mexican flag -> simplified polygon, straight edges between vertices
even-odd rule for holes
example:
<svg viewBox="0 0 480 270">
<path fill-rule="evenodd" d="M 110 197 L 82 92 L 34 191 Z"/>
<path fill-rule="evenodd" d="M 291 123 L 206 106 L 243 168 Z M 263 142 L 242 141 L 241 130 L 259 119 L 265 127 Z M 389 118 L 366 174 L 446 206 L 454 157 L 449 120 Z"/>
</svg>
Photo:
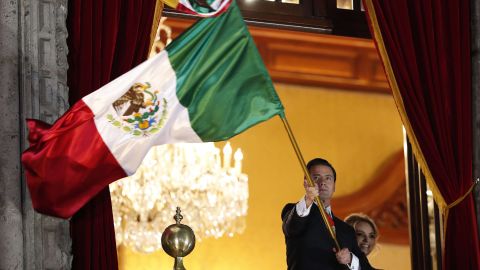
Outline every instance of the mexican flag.
<svg viewBox="0 0 480 270">
<path fill-rule="evenodd" d="M 202 19 L 171 43 L 165 50 L 79 101 L 52 125 L 36 120 L 28 120 L 30 147 L 21 156 L 33 205 L 38 212 L 64 218 L 70 217 L 102 189 L 112 182 L 134 173 L 151 147 L 155 145 L 183 142 L 207 142 L 225 140 L 251 127 L 276 115 L 283 115 L 283 107 L 274 89 L 273 85 L 236 4 L 232 2 L 228 10 L 218 17 Z"/>
</svg>

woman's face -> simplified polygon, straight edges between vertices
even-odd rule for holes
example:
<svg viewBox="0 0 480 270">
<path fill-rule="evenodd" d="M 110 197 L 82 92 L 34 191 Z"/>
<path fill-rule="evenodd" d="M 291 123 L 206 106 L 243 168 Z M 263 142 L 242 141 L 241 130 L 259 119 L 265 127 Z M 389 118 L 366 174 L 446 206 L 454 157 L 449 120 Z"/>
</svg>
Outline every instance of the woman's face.
<svg viewBox="0 0 480 270">
<path fill-rule="evenodd" d="M 357 223 L 355 227 L 357 242 L 362 252 L 366 255 L 370 254 L 376 243 L 376 234 L 370 224 L 366 222 L 361 221 Z"/>
</svg>

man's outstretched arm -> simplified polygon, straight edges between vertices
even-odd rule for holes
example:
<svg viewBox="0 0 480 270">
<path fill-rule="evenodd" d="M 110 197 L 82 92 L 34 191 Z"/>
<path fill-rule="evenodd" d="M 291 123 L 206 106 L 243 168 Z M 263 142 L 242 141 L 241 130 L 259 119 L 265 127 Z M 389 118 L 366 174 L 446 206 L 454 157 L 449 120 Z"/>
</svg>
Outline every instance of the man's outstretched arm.
<svg viewBox="0 0 480 270">
<path fill-rule="evenodd" d="M 301 234 L 305 227 L 306 227 L 308 212 L 306 216 L 300 216 L 297 210 L 296 204 L 287 204 L 282 211 L 282 215 L 281 215 L 283 223 L 282 226 L 283 231 L 286 237 L 293 237 Z"/>
</svg>

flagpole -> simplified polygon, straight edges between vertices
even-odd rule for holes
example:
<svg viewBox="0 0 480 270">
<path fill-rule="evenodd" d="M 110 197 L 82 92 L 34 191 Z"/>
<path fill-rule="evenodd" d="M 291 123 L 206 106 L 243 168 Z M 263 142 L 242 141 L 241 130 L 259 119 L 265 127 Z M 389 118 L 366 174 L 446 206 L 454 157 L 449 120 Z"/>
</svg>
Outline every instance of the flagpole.
<svg viewBox="0 0 480 270">
<path fill-rule="evenodd" d="M 315 186 L 308 171 L 302 154 L 299 148 L 292 131 L 288 122 L 285 115 L 282 116 L 280 116 L 289 137 L 291 143 L 294 149 L 298 159 L 306 177 L 308 185 L 311 187 Z M 325 224 L 335 244 L 337 252 L 340 251 L 340 247 L 336 238 L 335 233 L 329 222 L 325 212 L 324 206 L 318 195 L 314 199 L 318 206 L 320 213 Z"/>
</svg>

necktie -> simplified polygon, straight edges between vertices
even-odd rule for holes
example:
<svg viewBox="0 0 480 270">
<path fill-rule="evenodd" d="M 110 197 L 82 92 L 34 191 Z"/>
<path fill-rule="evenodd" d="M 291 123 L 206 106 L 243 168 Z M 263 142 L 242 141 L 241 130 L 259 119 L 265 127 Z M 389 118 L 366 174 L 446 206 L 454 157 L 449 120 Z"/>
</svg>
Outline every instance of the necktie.
<svg viewBox="0 0 480 270">
<path fill-rule="evenodd" d="M 325 209 L 326 216 L 330 226 L 331 226 L 332 229 L 335 234 L 335 226 L 331 212 L 332 211 L 330 211 L 327 209 Z"/>
</svg>

